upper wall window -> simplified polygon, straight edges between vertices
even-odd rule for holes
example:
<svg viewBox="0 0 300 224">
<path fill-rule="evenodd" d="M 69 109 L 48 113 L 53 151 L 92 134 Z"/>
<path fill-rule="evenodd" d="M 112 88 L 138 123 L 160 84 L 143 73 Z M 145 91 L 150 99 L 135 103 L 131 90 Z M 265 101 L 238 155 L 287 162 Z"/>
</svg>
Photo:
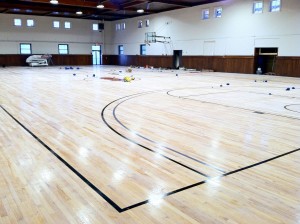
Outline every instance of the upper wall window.
<svg viewBox="0 0 300 224">
<path fill-rule="evenodd" d="M 145 21 L 145 26 L 148 27 L 150 26 L 150 20 L 148 19 L 146 20 Z"/>
<path fill-rule="evenodd" d="M 218 7 L 214 9 L 214 17 L 217 18 L 221 18 L 222 16 L 222 7 Z"/>
<path fill-rule="evenodd" d="M 138 28 L 142 28 L 142 20 L 139 20 L 138 23 Z"/>
<path fill-rule="evenodd" d="M 281 7 L 281 0 L 271 0 L 270 3 L 270 12 L 275 12 L 280 11 Z"/>
<path fill-rule="evenodd" d="M 121 23 L 121 30 L 125 30 L 126 28 L 126 27 L 125 23 Z"/>
<path fill-rule="evenodd" d="M 209 9 L 206 9 L 202 10 L 202 19 L 204 20 L 209 19 Z"/>
<path fill-rule="evenodd" d="M 33 19 L 27 19 L 27 27 L 34 27 L 35 23 Z"/>
<path fill-rule="evenodd" d="M 32 50 L 31 49 L 31 44 L 27 43 L 21 43 L 20 46 L 20 54 L 31 54 Z"/>
<path fill-rule="evenodd" d="M 14 26 L 22 26 L 22 20 L 18 18 L 15 18 L 14 21 Z"/>
<path fill-rule="evenodd" d="M 67 29 L 71 29 L 71 22 L 67 21 L 65 21 L 64 24 L 64 28 Z"/>
<path fill-rule="evenodd" d="M 60 26 L 60 22 L 58 21 L 53 21 L 53 27 L 55 28 L 59 28 Z"/>
<path fill-rule="evenodd" d="M 92 30 L 94 31 L 98 31 L 98 24 L 94 23 L 93 25 L 92 23 Z"/>
<path fill-rule="evenodd" d="M 261 1 L 257 1 L 253 3 L 253 13 L 256 14 L 264 12 L 263 11 L 263 2 Z"/>
<path fill-rule="evenodd" d="M 121 24 L 117 23 L 119 24 L 116 24 L 116 31 L 122 30 L 121 29 Z"/>
</svg>

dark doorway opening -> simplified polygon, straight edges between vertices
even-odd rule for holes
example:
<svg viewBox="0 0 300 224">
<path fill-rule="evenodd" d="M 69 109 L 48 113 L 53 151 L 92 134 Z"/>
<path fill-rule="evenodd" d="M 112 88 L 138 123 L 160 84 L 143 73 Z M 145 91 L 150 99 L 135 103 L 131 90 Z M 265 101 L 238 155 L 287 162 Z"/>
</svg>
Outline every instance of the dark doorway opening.
<svg viewBox="0 0 300 224">
<path fill-rule="evenodd" d="M 173 68 L 175 69 L 179 69 L 179 67 L 182 67 L 182 50 L 174 50 L 173 53 Z"/>
<path fill-rule="evenodd" d="M 255 73 L 259 74 L 259 67 L 260 69 L 262 74 L 271 73 L 275 73 L 276 61 L 276 60 L 278 53 L 278 48 L 255 48 L 255 61 L 254 65 L 255 67 L 254 69 Z"/>
</svg>

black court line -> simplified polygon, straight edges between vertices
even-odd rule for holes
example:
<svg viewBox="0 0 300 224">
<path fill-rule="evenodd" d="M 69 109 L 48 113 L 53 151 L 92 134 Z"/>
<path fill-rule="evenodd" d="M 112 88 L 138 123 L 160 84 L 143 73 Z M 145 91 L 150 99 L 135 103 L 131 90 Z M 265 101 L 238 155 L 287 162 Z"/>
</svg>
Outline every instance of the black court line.
<svg viewBox="0 0 300 224">
<path fill-rule="evenodd" d="M 300 104 L 291 104 L 289 105 L 285 105 L 284 108 L 289 111 L 295 112 L 296 113 L 300 113 L 300 111 L 293 110 L 288 108 L 288 106 L 294 106 L 295 105 L 300 106 Z"/>
<path fill-rule="evenodd" d="M 119 206 L 111 199 L 100 190 L 94 185 L 78 171 L 55 152 L 45 143 L 32 132 L 24 125 L 10 113 L 1 105 L 0 106 L 3 111 L 4 111 L 18 124 L 26 131 L 43 146 L 49 151 L 60 161 L 66 166 L 83 181 L 108 203 L 116 210 L 120 213 L 136 207 L 140 206 L 149 202 L 151 200 L 146 200 L 133 205 L 129 206 L 125 208 L 122 208 Z M 196 184 L 192 184 L 192 185 L 175 190 L 169 193 L 163 194 L 166 196 L 170 194 L 174 194 L 175 192 L 179 192 L 189 188 L 195 185 Z"/>
<path fill-rule="evenodd" d="M 120 213 L 130 210 L 148 203 L 152 201 L 149 199 L 129 206 L 124 208 L 121 208 L 107 196 L 97 188 L 90 182 L 81 174 L 74 168 L 56 153 L 40 139 L 27 128 L 12 115 L 1 105 L 0 106 L 4 112 L 5 111 L 16 123 L 17 123 L 26 131 L 33 137 L 42 145 L 47 149 L 58 159 L 72 171 L 90 187 L 97 193 L 115 209 Z M 190 189 L 208 182 L 208 181 L 219 178 L 231 175 L 232 174 L 263 164 L 268 162 L 279 158 L 296 152 L 300 150 L 300 148 L 293 150 L 273 157 L 253 164 L 245 167 L 234 170 L 216 177 L 211 177 L 206 180 L 198 182 L 194 184 L 175 190 L 167 193 L 161 196 L 161 200 L 162 199 L 168 196 L 181 192 L 185 190 Z M 130 96 L 137 95 L 138 94 L 134 94 Z M 157 91 L 153 91 L 151 92 L 155 92 Z M 123 97 L 121 98 L 125 98 L 127 97 Z"/>
<path fill-rule="evenodd" d="M 106 105 L 103 109 L 101 113 L 101 117 L 103 121 L 106 125 L 109 128 L 115 133 L 125 139 L 132 143 L 133 143 L 138 146 L 154 153 L 161 156 L 166 159 L 175 163 L 192 171 L 205 177 L 209 177 L 209 176 L 188 166 L 169 157 L 152 149 L 141 144 L 127 137 L 116 130 L 109 124 L 108 123 L 105 118 L 104 113 L 107 107 L 113 103 L 119 100 L 120 99 L 117 99 Z M 122 98 L 124 98 L 123 96 Z"/>
<path fill-rule="evenodd" d="M 273 157 L 244 167 L 228 172 L 219 176 L 213 177 L 203 181 L 187 186 L 183 188 L 178 189 L 174 191 L 172 191 L 161 196 L 160 199 L 162 199 L 166 197 L 183 191 L 189 189 L 193 188 L 208 182 L 214 179 L 218 179 L 224 177 L 252 168 L 266 163 L 284 156 L 300 151 L 300 148 L 278 155 Z M 146 200 L 135 204 L 122 209 L 124 210 L 122 212 L 135 208 L 148 203 L 152 201 L 149 200 Z"/>
<path fill-rule="evenodd" d="M 219 94 L 223 94 L 225 93 L 236 92 L 240 90 L 229 90 L 231 91 L 216 92 L 208 93 L 204 93 L 192 95 L 182 96 L 177 96 L 180 97 L 184 97 L 197 96 L 202 95 L 200 96 L 204 95 L 208 95 Z M 173 90 L 171 90 L 172 91 L 168 91 L 168 92 L 175 91 Z M 208 89 L 212 89 L 210 88 L 205 88 Z M 198 89 L 199 89 L 201 88 L 196 88 Z M 194 89 L 195 89 L 195 88 L 191 88 Z M 185 89 L 180 89 L 183 90 Z M 176 91 L 177 91 L 179 90 L 175 90 Z"/>
<path fill-rule="evenodd" d="M 175 91 L 173 90 L 169 91 L 168 90 L 167 95 L 168 95 L 172 97 L 188 100 L 195 101 L 203 103 L 211 104 L 220 106 L 233 108 L 238 109 L 244 110 L 247 111 L 255 112 L 256 111 L 251 109 L 240 107 L 234 106 L 223 104 L 212 102 L 207 101 L 203 100 L 200 100 L 188 98 L 188 96 L 183 97 L 170 94 L 170 92 Z M 300 120 L 300 118 L 293 117 L 277 114 L 267 112 L 263 111 L 258 111 L 261 113 L 262 113 L 275 116 L 291 119 L 296 120 Z M 199 97 L 201 95 L 200 93 Z"/>
<path fill-rule="evenodd" d="M 150 139 L 138 133 L 133 131 L 126 126 L 117 118 L 116 113 L 117 108 L 123 103 L 134 98 L 141 96 L 142 95 L 138 95 L 126 99 L 122 101 L 115 106 L 113 110 L 113 115 L 116 121 L 123 127 L 131 133 L 144 139 L 150 142 L 155 144 L 159 144 L 162 147 L 168 150 L 178 154 L 194 161 L 211 168 L 216 170 L 222 173 L 224 173 L 226 172 L 222 169 L 218 167 L 213 165 L 197 159 L 188 155 L 171 148 L 167 146 L 165 146 L 156 141 Z M 144 93 L 143 95 L 145 95 Z"/>
<path fill-rule="evenodd" d="M 300 97 L 286 96 L 274 94 L 272 94 L 272 96 L 285 98 L 294 99 L 300 99 Z M 240 92 L 251 93 L 263 95 L 267 95 L 266 96 L 270 94 L 268 93 L 263 93 L 251 91 L 247 91 L 237 90 Z"/>
<path fill-rule="evenodd" d="M 256 111 L 253 112 L 259 114 L 264 114 L 264 112 Z"/>
<path fill-rule="evenodd" d="M 99 195 L 106 201 L 115 209 L 119 212 L 122 212 L 122 208 L 121 208 L 111 199 L 101 191 L 86 178 L 78 171 L 55 152 L 46 144 L 32 132 L 26 127 L 18 120 L 11 114 L 1 105 L 0 106 L 2 109 L 4 111 L 17 123 L 34 138 L 42 145 L 47 149 L 59 160 L 66 166 L 83 181 L 90 187 Z"/>
</svg>

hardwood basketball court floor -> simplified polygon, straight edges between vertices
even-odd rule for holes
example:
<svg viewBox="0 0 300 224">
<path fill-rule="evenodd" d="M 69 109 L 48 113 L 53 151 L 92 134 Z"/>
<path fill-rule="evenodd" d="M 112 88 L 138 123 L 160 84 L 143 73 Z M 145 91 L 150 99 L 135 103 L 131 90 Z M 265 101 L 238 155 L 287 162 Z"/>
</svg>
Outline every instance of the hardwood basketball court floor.
<svg viewBox="0 0 300 224">
<path fill-rule="evenodd" d="M 14 67 L 0 68 L 0 167 L 0 223 L 300 223 L 300 79 L 274 76 L 148 69 L 133 68 L 132 73 L 126 72 L 127 67 L 115 66 L 82 66 L 78 69 L 52 66 L 42 68 Z M 136 78 L 131 82 L 114 81 L 126 75 L 132 75 Z"/>
</svg>

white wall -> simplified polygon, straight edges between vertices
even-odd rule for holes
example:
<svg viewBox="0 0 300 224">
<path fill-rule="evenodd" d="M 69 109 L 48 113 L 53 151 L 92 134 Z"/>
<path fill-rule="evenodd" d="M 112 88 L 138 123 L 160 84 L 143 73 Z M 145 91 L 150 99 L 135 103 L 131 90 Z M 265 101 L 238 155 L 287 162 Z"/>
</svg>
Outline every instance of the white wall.
<svg viewBox="0 0 300 224">
<path fill-rule="evenodd" d="M 90 54 L 92 45 L 99 42 L 102 46 L 102 54 L 118 54 L 118 45 L 124 45 L 124 53 L 128 55 L 139 54 L 139 45 L 144 43 L 145 37 L 145 32 L 156 32 L 157 35 L 171 37 L 171 44 L 154 43 L 147 47 L 147 55 L 173 54 L 173 50 L 183 50 L 183 55 L 254 55 L 254 47 L 279 47 L 279 56 L 300 56 L 300 0 L 282 0 L 282 8 L 281 12 L 272 13 L 268 12 L 269 0 L 264 0 L 264 12 L 260 14 L 252 14 L 252 6 L 253 0 L 226 0 L 217 3 L 166 12 L 158 14 L 111 22 L 105 22 L 104 32 L 92 31 L 92 24 L 99 21 L 63 18 L 0 14 L 0 54 L 20 54 L 19 44 L 27 42 L 32 44 L 33 54 L 58 54 L 58 44 L 62 43 L 69 44 L 70 54 Z M 216 6 L 223 6 L 223 18 L 211 18 L 207 20 L 201 20 L 202 9 L 210 8 L 211 15 Z M 57 29 L 52 28 L 52 20 L 67 21 L 72 22 L 72 30 L 67 30 L 63 28 Z M 36 22 L 36 26 L 28 29 L 24 24 L 27 18 L 33 18 Z M 138 20 L 143 20 L 143 26 L 146 19 L 150 19 L 150 27 L 137 28 Z M 115 31 L 115 23 L 126 22 L 126 30 Z M 13 26 L 13 18 L 20 18 L 24 21 L 22 27 Z"/>
<path fill-rule="evenodd" d="M 118 54 L 117 49 L 120 44 L 124 45 L 124 53 L 130 55 L 139 54 L 139 45 L 144 43 L 145 37 L 145 32 L 156 32 L 157 35 L 171 37 L 171 44 L 154 43 L 147 47 L 147 54 L 151 55 L 172 54 L 173 50 L 183 50 L 183 55 L 203 55 L 207 54 L 207 42 L 214 42 L 213 55 L 253 55 L 255 47 L 279 47 L 279 56 L 300 56 L 300 0 L 282 0 L 282 8 L 280 12 L 269 12 L 269 0 L 264 0 L 264 12 L 261 14 L 252 14 L 252 6 L 253 0 L 227 0 L 221 2 L 167 12 L 158 14 L 151 16 L 143 16 L 136 18 L 112 22 L 111 27 L 112 31 L 110 41 L 106 42 L 107 52 L 113 54 Z M 222 18 L 212 18 L 214 8 L 222 5 L 223 9 Z M 209 8 L 211 16 L 210 20 L 201 20 L 202 9 Z M 145 20 L 150 18 L 150 27 L 137 28 L 138 20 Z M 115 23 L 126 22 L 126 30 L 115 31 Z"/>
<path fill-rule="evenodd" d="M 110 24 L 105 22 L 105 32 L 92 31 L 92 23 L 98 23 L 98 21 L 64 18 L 18 15 L 0 14 L 0 54 L 20 54 L 19 43 L 32 43 L 32 54 L 43 54 L 47 53 L 52 54 L 58 54 L 58 44 L 69 44 L 69 54 L 91 54 L 91 47 L 96 43 L 105 44 L 105 39 L 106 31 L 110 36 Z M 13 25 L 13 18 L 18 18 L 22 19 L 22 27 L 17 27 Z M 26 27 L 26 19 L 35 19 L 35 27 Z M 52 23 L 55 19 L 61 22 L 61 28 L 57 29 L 53 28 Z M 71 22 L 71 29 L 66 29 L 62 27 L 65 20 Z M 105 48 L 103 48 L 104 52 L 105 54 Z"/>
</svg>

